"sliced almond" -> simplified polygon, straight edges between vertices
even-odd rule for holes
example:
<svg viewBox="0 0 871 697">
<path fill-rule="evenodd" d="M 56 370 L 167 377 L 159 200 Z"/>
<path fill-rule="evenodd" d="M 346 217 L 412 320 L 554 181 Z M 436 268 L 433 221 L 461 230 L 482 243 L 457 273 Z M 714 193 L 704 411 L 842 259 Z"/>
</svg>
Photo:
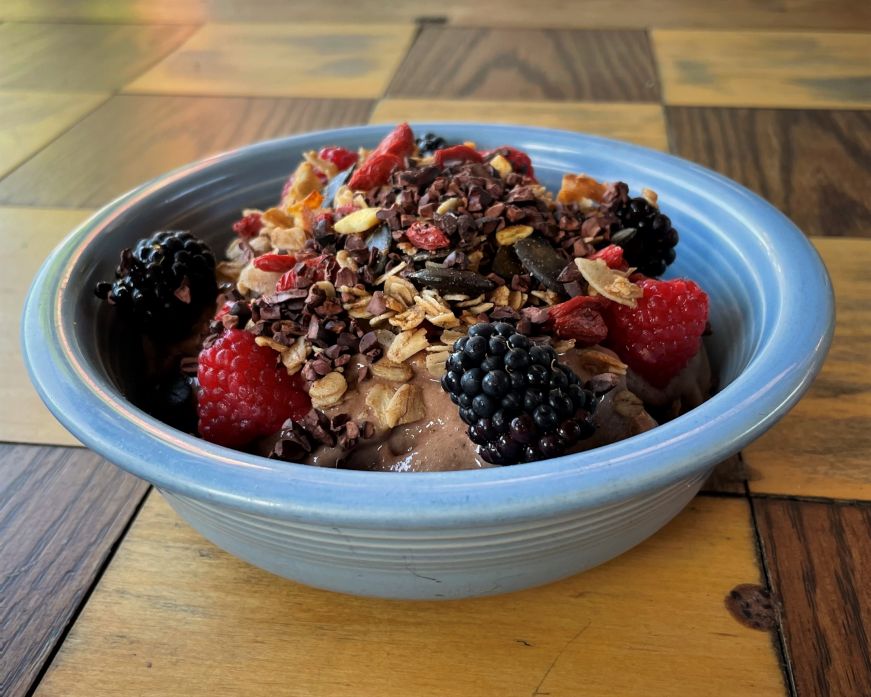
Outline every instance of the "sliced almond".
<svg viewBox="0 0 871 697">
<path fill-rule="evenodd" d="M 489 300 L 494 303 L 495 306 L 499 307 L 508 306 L 510 295 L 510 289 L 504 285 L 498 287 L 489 294 Z"/>
<path fill-rule="evenodd" d="M 338 189 L 333 200 L 333 207 L 336 208 L 353 205 L 354 192 L 348 186 L 343 184 Z"/>
<path fill-rule="evenodd" d="M 528 296 L 525 292 L 515 290 L 510 292 L 508 304 L 512 309 L 516 310 L 520 310 L 526 302 Z"/>
<path fill-rule="evenodd" d="M 343 307 L 348 313 L 350 317 L 357 319 L 369 319 L 373 317 L 372 313 L 368 311 L 367 306 L 371 300 L 371 296 L 367 295 L 355 302 L 343 304 Z"/>
<path fill-rule="evenodd" d="M 406 363 L 396 363 L 384 357 L 371 365 L 371 371 L 374 376 L 393 382 L 405 383 L 413 377 L 413 369 Z"/>
<path fill-rule="evenodd" d="M 496 239 L 498 244 L 502 246 L 509 246 L 531 235 L 534 230 L 531 226 L 525 225 L 514 225 L 503 228 L 496 233 Z"/>
<path fill-rule="evenodd" d="M 272 272 L 259 269 L 249 263 L 241 271 L 237 284 L 237 290 L 241 293 L 247 296 L 252 295 L 265 295 L 273 293 L 277 282 L 280 278 L 282 274 L 279 272 Z"/>
<path fill-rule="evenodd" d="M 490 311 L 495 305 L 491 302 L 485 302 L 468 308 L 469 312 L 471 312 L 477 315 L 483 313 Z"/>
<path fill-rule="evenodd" d="M 456 304 L 460 308 L 465 308 L 473 306 L 481 303 L 484 299 L 484 295 L 482 293 L 476 297 Z"/>
<path fill-rule="evenodd" d="M 347 383 L 344 376 L 340 373 L 334 371 L 315 381 L 311 386 L 309 390 L 309 395 L 313 407 L 318 408 L 324 408 L 332 406 L 339 403 L 347 390 Z"/>
<path fill-rule="evenodd" d="M 446 372 L 446 362 L 449 355 L 449 351 L 443 351 L 441 352 L 431 353 L 426 356 L 425 365 L 428 372 L 433 376 L 439 378 Z"/>
<path fill-rule="evenodd" d="M 417 329 L 402 332 L 396 336 L 386 354 L 388 359 L 397 363 L 402 363 L 418 352 L 424 350 L 429 344 L 426 338 L 426 329 Z"/>
<path fill-rule="evenodd" d="M 441 342 L 449 347 L 452 347 L 456 340 L 466 335 L 465 332 L 450 329 L 446 329 L 446 330 L 442 332 L 440 339 Z"/>
<path fill-rule="evenodd" d="M 561 339 L 554 342 L 553 347 L 554 351 L 558 354 L 563 354 L 575 347 L 576 341 L 575 339 Z"/>
<path fill-rule="evenodd" d="M 405 304 L 400 300 L 390 295 L 384 294 L 383 299 L 385 305 L 387 309 L 395 313 L 399 313 L 404 312 L 407 308 Z"/>
<path fill-rule="evenodd" d="M 389 319 L 393 317 L 395 313 L 392 311 L 388 311 L 384 313 L 373 317 L 369 321 L 370 327 L 374 328 L 383 325 L 388 322 Z"/>
<path fill-rule="evenodd" d="M 643 289 L 636 284 L 631 282 L 623 273 L 610 269 L 604 261 L 600 259 L 592 260 L 580 257 L 575 259 L 575 263 L 581 274 L 591 287 L 601 295 L 615 302 L 634 308 L 637 304 L 637 299 L 643 297 Z"/>
<path fill-rule="evenodd" d="M 268 347 L 280 353 L 283 353 L 289 350 L 289 347 L 277 342 L 270 338 L 265 336 L 257 336 L 255 339 L 255 343 L 259 346 Z"/>
<path fill-rule="evenodd" d="M 382 284 L 390 277 L 397 274 L 401 271 L 406 267 L 408 263 L 407 261 L 403 261 L 391 269 L 375 279 L 374 283 L 376 286 Z"/>
<path fill-rule="evenodd" d="M 499 174 L 503 179 L 513 172 L 513 169 L 508 159 L 501 155 L 497 155 L 491 159 L 489 163 Z"/>
<path fill-rule="evenodd" d="M 480 264 L 483 259 L 483 252 L 479 249 L 467 255 L 468 270 L 473 271 L 478 271 Z"/>
<path fill-rule="evenodd" d="M 377 217 L 377 213 L 382 209 L 376 207 L 372 207 L 354 211 L 343 217 L 334 224 L 333 228 L 337 233 L 344 234 L 358 234 L 369 230 L 381 222 Z"/>
<path fill-rule="evenodd" d="M 235 285 L 239 278 L 241 272 L 245 267 L 247 263 L 243 258 L 238 260 L 219 262 L 216 266 L 216 279 L 220 282 L 229 282 Z"/>
<path fill-rule="evenodd" d="M 319 192 L 322 188 L 322 184 L 315 172 L 315 168 L 308 162 L 303 161 L 298 166 L 293 175 L 292 183 L 282 200 L 282 204 L 287 206 L 304 199 L 310 193 L 315 191 Z"/>
<path fill-rule="evenodd" d="M 282 250 L 293 252 L 297 252 L 303 249 L 308 238 L 307 234 L 302 228 L 296 227 L 276 227 L 268 230 L 267 233 L 273 247 Z"/>
<path fill-rule="evenodd" d="M 535 290 L 530 292 L 531 295 L 540 299 L 547 305 L 555 305 L 561 300 L 560 295 L 552 291 L 541 291 Z"/>
<path fill-rule="evenodd" d="M 384 422 L 389 404 L 394 392 L 390 387 L 381 383 L 375 383 L 366 394 L 365 403 L 373 412 L 376 417 L 383 427 L 388 427 Z"/>
<path fill-rule="evenodd" d="M 357 263 L 350 255 L 348 251 L 343 249 L 338 251 L 336 254 L 336 260 L 341 268 L 348 268 L 355 272 L 357 271 L 359 267 Z"/>
</svg>

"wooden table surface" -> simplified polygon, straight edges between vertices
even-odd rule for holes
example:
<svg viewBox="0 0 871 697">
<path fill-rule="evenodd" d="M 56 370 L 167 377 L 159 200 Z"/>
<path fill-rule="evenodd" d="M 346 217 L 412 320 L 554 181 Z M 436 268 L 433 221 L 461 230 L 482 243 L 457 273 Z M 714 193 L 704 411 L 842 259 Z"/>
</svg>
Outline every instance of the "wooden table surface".
<svg viewBox="0 0 871 697">
<path fill-rule="evenodd" d="M 444 1 L 438 3 L 247 0 L 0 0 L 0 239 L 8 264 L 0 279 L 0 453 L 0 695 L 78 697 L 141 695 L 477 695 L 487 696 L 665 695 L 871 695 L 871 273 L 871 4 L 864 0 L 722 0 Z M 155 491 L 78 445 L 43 408 L 24 375 L 17 339 L 19 311 L 29 280 L 54 243 L 96 207 L 153 175 L 201 156 L 269 137 L 348 124 L 427 118 L 529 123 L 604 134 L 675 153 L 730 175 L 774 203 L 812 237 L 833 276 L 839 313 L 835 341 L 821 376 L 793 412 L 745 452 L 722 465 L 688 509 L 646 543 L 598 569 L 545 587 L 496 598 L 439 603 L 386 602 L 339 596 L 278 579 L 224 554 L 182 523 Z"/>
</svg>

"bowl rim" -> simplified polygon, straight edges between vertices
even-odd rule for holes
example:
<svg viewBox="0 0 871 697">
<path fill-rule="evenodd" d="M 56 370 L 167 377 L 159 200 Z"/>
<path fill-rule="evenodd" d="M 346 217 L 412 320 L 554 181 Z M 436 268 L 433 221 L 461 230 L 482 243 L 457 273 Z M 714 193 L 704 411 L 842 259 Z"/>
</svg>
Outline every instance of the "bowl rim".
<svg viewBox="0 0 871 697">
<path fill-rule="evenodd" d="M 22 350 L 32 382 L 49 409 L 82 443 L 122 468 L 174 493 L 261 516 L 299 522 L 401 529 L 504 523 L 569 514 L 579 508 L 609 505 L 692 477 L 738 451 L 780 419 L 802 396 L 821 367 L 834 331 L 834 297 L 825 266 L 811 243 L 786 216 L 752 192 L 728 178 L 676 156 L 598 136 L 547 128 L 456 122 L 411 123 L 416 130 L 455 129 L 473 136 L 484 130 L 522 148 L 523 140 L 557 148 L 606 148 L 617 159 L 631 156 L 661 177 L 667 176 L 703 200 L 741 212 L 740 219 L 774 250 L 773 235 L 780 263 L 770 265 L 781 299 L 791 297 L 793 302 L 780 304 L 774 332 L 763 338 L 743 372 L 705 403 L 674 420 L 626 440 L 584 452 L 520 466 L 435 473 L 391 473 L 327 469 L 277 461 L 218 446 L 173 429 L 130 404 L 117 390 L 108 389 L 85 370 L 85 361 L 70 339 L 70 321 L 61 310 L 71 299 L 72 271 L 89 244 L 118 217 L 193 173 L 283 147 L 310 147 L 340 136 L 366 142 L 384 134 L 390 125 L 356 126 L 311 132 L 264 141 L 201 159 L 157 177 L 114 200 L 73 230 L 46 259 L 33 281 L 25 303 L 21 329 Z M 790 278 L 803 278 L 802 293 L 789 289 Z"/>
</svg>

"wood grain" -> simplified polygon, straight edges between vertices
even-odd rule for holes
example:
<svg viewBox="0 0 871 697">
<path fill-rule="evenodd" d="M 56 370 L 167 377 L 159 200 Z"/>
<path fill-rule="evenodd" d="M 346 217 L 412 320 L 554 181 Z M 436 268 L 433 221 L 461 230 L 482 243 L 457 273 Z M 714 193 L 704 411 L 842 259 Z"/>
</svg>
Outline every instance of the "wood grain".
<svg viewBox="0 0 871 697">
<path fill-rule="evenodd" d="M 460 98 L 469 99 L 632 101 L 658 101 L 659 95 L 653 60 L 646 34 L 639 31 L 576 31 L 525 29 L 482 29 L 425 25 L 389 87 L 388 96 L 395 97 Z"/>
<path fill-rule="evenodd" d="M 266 24 L 207 24 L 199 30 L 178 50 L 126 87 L 129 92 L 219 95 L 366 98 L 380 97 L 411 42 L 414 32 L 413 25 L 389 24 L 383 25 L 270 23 Z"/>
<path fill-rule="evenodd" d="M 140 183 L 169 169 L 216 152 L 268 138 L 309 130 L 365 122 L 372 107 L 368 101 L 122 96 L 113 98 L 17 170 L 0 182 L 0 202 L 28 205 L 93 207 L 98 206 Z"/>
<path fill-rule="evenodd" d="M 39 266 L 51 250 L 70 230 L 87 217 L 88 212 L 81 210 L 55 210 L 12 208 L 0 208 L 0 243 L 7 261 L 4 271 L 0 276 L 0 323 L 5 328 L 0 334 L 0 441 L 64 445 L 78 445 L 78 441 L 60 425 L 43 404 L 29 381 L 20 353 L 19 332 L 20 317 L 25 296 L 33 277 Z"/>
<path fill-rule="evenodd" d="M 867 182 L 871 176 L 871 112 L 864 111 L 732 109 L 668 107 L 666 113 L 672 147 L 674 153 L 715 169 L 751 188 L 791 217 L 802 230 L 811 235 L 871 237 L 871 200 L 868 195 Z"/>
<path fill-rule="evenodd" d="M 120 87 L 178 46 L 190 35 L 192 28 L 188 27 L 67 24 L 9 24 L 0 24 L 0 89 L 77 91 L 94 92 L 112 90 Z"/>
<path fill-rule="evenodd" d="M 634 103 L 547 102 L 499 101 L 436 99 L 409 99 L 390 98 L 379 101 L 370 118 L 371 123 L 386 123 L 402 121 L 450 120 L 521 124 L 580 131 L 619 139 L 666 151 L 668 145 L 662 109 L 659 105 Z"/>
<path fill-rule="evenodd" d="M 782 619 L 796 692 L 801 697 L 857 696 L 871 694 L 871 570 L 871 507 L 755 498 L 753 503 L 773 586 L 782 603 Z"/>
<path fill-rule="evenodd" d="M 50 93 L 28 92 L 0 92 L 0 173 L 1 177 L 53 139 L 108 97 L 106 93 Z"/>
<path fill-rule="evenodd" d="M 0 694 L 11 697 L 25 694 L 94 581 L 100 569 L 147 489 L 144 482 L 122 472 L 94 454 L 82 449 L 0 445 L 0 647 Z"/>
<path fill-rule="evenodd" d="M 145 23 L 193 23 L 211 19 L 226 21 L 328 21 L 340 16 L 344 21 L 375 22 L 410 20 L 423 16 L 443 16 L 453 23 L 481 26 L 518 26 L 523 27 L 644 29 L 649 27 L 748 28 L 787 28 L 861 30 L 871 29 L 871 12 L 865 0 L 781 0 L 776 3 L 763 3 L 756 0 L 713 0 L 704 3 L 685 0 L 592 0 L 568 4 L 563 0 L 539 0 L 535 3 L 498 0 L 443 0 L 434 6 L 422 6 L 419 0 L 358 0 L 352 4 L 341 0 L 322 0 L 310 3 L 289 3 L 282 0 L 139 0 L 5 0 L 0 7 L 0 21 L 71 21 Z"/>
<path fill-rule="evenodd" d="M 871 283 L 868 272 L 871 261 L 871 240 L 819 239 L 814 241 L 828 268 L 833 281 L 836 301 L 836 328 L 833 344 L 822 371 L 807 394 L 784 419 L 743 452 L 752 492 L 807 496 L 871 500 L 871 372 L 868 368 L 868 348 L 871 343 Z"/>
<path fill-rule="evenodd" d="M 746 500 L 698 497 L 675 522 L 638 548 L 604 566 L 559 583 L 502 597 L 434 603 L 377 601 L 317 591 L 268 575 L 221 552 L 185 525 L 158 496 L 152 494 L 36 693 L 42 697 L 115 697 L 120 693 L 171 697 L 197 695 L 327 695 L 331 697 L 383 695 L 512 697 L 647 694 L 783 695 L 782 676 L 769 633 L 745 628 L 729 614 L 722 599 L 737 584 L 760 582 Z"/>
<path fill-rule="evenodd" d="M 871 51 L 871 35 L 859 33 L 655 30 L 652 34 L 665 103 L 672 105 L 706 106 L 871 108 L 871 79 L 868 62 Z"/>
</svg>

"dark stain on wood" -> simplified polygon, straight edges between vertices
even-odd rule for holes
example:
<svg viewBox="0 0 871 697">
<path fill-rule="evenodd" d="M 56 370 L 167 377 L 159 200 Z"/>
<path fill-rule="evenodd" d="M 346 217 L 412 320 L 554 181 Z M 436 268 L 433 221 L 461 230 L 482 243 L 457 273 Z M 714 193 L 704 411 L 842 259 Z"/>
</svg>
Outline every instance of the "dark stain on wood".
<svg viewBox="0 0 871 697">
<path fill-rule="evenodd" d="M 740 584 L 731 590 L 724 600 L 725 606 L 736 620 L 745 626 L 755 630 L 767 631 L 777 627 L 777 611 L 773 600 L 769 591 L 757 584 Z"/>
</svg>

